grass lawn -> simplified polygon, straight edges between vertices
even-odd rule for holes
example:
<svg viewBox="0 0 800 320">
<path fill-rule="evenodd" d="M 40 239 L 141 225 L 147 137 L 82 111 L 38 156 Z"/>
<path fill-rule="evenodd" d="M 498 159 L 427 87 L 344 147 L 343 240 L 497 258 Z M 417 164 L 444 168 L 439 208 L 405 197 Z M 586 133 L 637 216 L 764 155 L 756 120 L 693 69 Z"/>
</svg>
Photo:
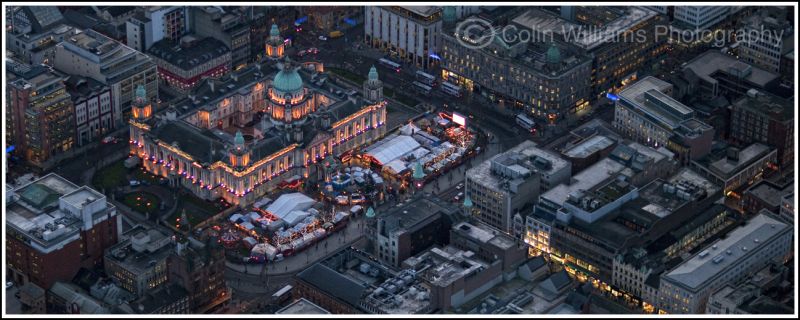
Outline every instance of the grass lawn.
<svg viewBox="0 0 800 320">
<path fill-rule="evenodd" d="M 134 171 L 134 179 L 141 181 L 146 181 L 152 184 L 158 184 L 160 177 L 154 175 L 145 171 L 146 170 L 142 167 L 137 167 Z"/>
<path fill-rule="evenodd" d="M 108 190 L 114 187 L 122 186 L 127 184 L 126 178 L 127 168 L 125 168 L 123 161 L 119 161 L 96 172 L 93 177 L 92 183 L 96 188 L 100 190 L 104 188 Z"/>
<path fill-rule="evenodd" d="M 204 200 L 189 194 L 184 194 L 178 197 L 178 209 L 168 218 L 167 222 L 171 223 L 175 223 L 182 213 L 185 210 L 189 223 L 194 226 L 223 210 L 227 209 L 230 205 L 219 200 L 212 202 Z"/>
<path fill-rule="evenodd" d="M 159 208 L 160 203 L 160 199 L 152 193 L 146 192 L 138 191 L 124 195 L 123 203 L 134 210 L 141 213 L 152 213 L 156 212 Z"/>
<path fill-rule="evenodd" d="M 346 79 L 355 83 L 356 84 L 360 84 L 366 80 L 366 77 L 354 73 L 344 69 L 336 68 L 326 68 L 326 70 L 330 72 Z"/>
</svg>

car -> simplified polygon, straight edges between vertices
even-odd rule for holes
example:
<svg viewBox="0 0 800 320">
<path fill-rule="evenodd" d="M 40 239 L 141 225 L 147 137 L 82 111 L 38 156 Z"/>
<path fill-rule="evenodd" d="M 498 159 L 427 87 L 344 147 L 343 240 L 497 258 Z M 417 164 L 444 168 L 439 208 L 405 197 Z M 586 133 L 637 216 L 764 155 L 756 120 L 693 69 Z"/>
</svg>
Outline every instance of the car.
<svg viewBox="0 0 800 320">
<path fill-rule="evenodd" d="M 303 50 L 304 51 L 300 51 L 296 54 L 300 57 L 302 57 L 306 55 L 307 51 Z"/>
<path fill-rule="evenodd" d="M 322 41 L 326 41 L 327 39 L 328 38 L 322 35 L 321 35 L 317 38 Z"/>
<path fill-rule="evenodd" d="M 130 180 L 129 183 L 130 186 L 138 186 L 142 183 L 140 181 L 136 180 Z"/>
<path fill-rule="evenodd" d="M 456 187 L 457 190 L 461 190 L 464 186 L 464 183 L 459 183 Z"/>
<path fill-rule="evenodd" d="M 115 143 L 117 142 L 117 138 L 112 136 L 106 136 L 100 141 L 104 144 Z"/>
<path fill-rule="evenodd" d="M 336 199 L 337 204 L 343 205 L 347 205 L 349 201 L 348 197 L 343 195 L 338 195 L 340 196 L 336 196 L 335 201 Z"/>
<path fill-rule="evenodd" d="M 314 47 L 307 49 L 307 53 L 314 54 L 315 54 L 319 53 L 319 49 L 315 47 Z"/>
<path fill-rule="evenodd" d="M 464 193 L 463 192 L 459 192 L 457 195 L 458 198 L 460 198 L 464 196 Z"/>
<path fill-rule="evenodd" d="M 6 289 L 12 288 L 14 285 L 14 283 L 10 281 L 9 281 L 7 282 L 6 283 Z"/>
<path fill-rule="evenodd" d="M 352 194 L 350 198 L 351 205 L 352 204 L 357 204 L 365 202 L 366 200 L 365 196 L 364 196 L 360 194 Z"/>
</svg>

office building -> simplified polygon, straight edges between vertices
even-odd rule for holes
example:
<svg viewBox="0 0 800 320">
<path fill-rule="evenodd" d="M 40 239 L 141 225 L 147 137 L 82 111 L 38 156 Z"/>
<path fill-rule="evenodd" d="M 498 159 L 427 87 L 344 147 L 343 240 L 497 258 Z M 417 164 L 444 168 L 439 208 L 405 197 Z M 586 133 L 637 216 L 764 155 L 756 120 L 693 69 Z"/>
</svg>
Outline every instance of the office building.
<svg viewBox="0 0 800 320">
<path fill-rule="evenodd" d="M 717 290 L 729 283 L 736 283 L 770 263 L 775 259 L 783 263 L 791 247 L 792 237 L 792 227 L 767 216 L 760 214 L 750 220 L 744 225 L 731 232 L 726 238 L 718 240 L 676 267 L 664 273 L 661 277 L 659 292 L 659 308 L 671 314 L 688 314 L 705 312 L 709 296 Z"/>
<path fill-rule="evenodd" d="M 713 293 L 709 298 L 705 312 L 707 314 L 793 314 L 793 294 L 791 292 L 788 267 L 774 263 L 764 267 L 742 283 L 730 283 Z"/>
<path fill-rule="evenodd" d="M 147 292 L 153 291 L 162 285 L 167 283 L 168 277 L 167 258 L 173 251 L 174 244 L 170 236 L 164 231 L 157 228 L 149 228 L 139 225 L 124 233 L 119 243 L 109 248 L 105 256 L 105 273 L 114 280 L 116 284 L 125 289 L 137 297 L 142 297 Z"/>
<path fill-rule="evenodd" d="M 696 94 L 702 100 L 709 100 L 721 96 L 725 97 L 732 101 L 744 95 L 752 88 L 769 92 L 773 92 L 780 82 L 779 75 L 738 60 L 734 57 L 714 49 L 711 49 L 686 62 L 682 69 L 692 88 L 686 92 L 690 94 Z"/>
<path fill-rule="evenodd" d="M 71 98 L 64 83 L 66 77 L 41 66 L 32 66 L 14 61 L 6 60 L 9 101 L 7 113 L 11 116 L 6 125 L 12 131 L 11 142 L 15 147 L 22 158 L 32 165 L 45 169 L 49 168 L 75 146 L 76 113 Z"/>
<path fill-rule="evenodd" d="M 505 152 L 497 155 L 472 168 L 467 170 L 465 180 L 465 197 L 469 197 L 473 203 L 472 213 L 476 218 L 501 231 L 510 232 L 513 226 L 512 221 L 513 215 L 527 203 L 531 202 L 541 193 L 541 178 L 549 175 L 549 183 L 568 179 L 570 174 L 569 163 L 556 155 L 543 152 L 531 141 L 526 141 Z M 550 159 L 544 158 L 545 153 Z"/>
<path fill-rule="evenodd" d="M 730 131 L 730 139 L 740 145 L 744 146 L 754 142 L 759 142 L 776 147 L 779 164 L 783 167 L 792 166 L 794 162 L 794 143 L 792 138 L 794 134 L 794 121 L 795 111 L 793 99 L 786 99 L 764 92 L 751 89 L 748 93 L 731 104 Z"/>
<path fill-rule="evenodd" d="M 671 84 L 654 77 L 647 77 L 630 85 L 620 92 L 615 108 L 614 125 L 623 135 L 633 140 L 655 148 L 662 146 L 678 154 L 678 158 L 684 163 L 705 156 L 710 149 L 714 133 L 714 128 L 695 118 L 695 111 L 671 97 L 673 88 Z"/>
<path fill-rule="evenodd" d="M 492 22 L 511 18 L 514 28 L 509 30 L 514 33 L 503 37 L 498 33 L 486 47 L 474 48 L 464 45 L 464 40 L 473 37 L 489 37 L 494 31 L 474 28 L 460 30 L 456 25 L 447 25 L 442 35 L 442 77 L 446 80 L 484 97 L 504 108 L 516 112 L 524 112 L 543 124 L 559 122 L 567 118 L 574 118 L 577 111 L 588 111 L 591 86 L 591 57 L 566 44 L 547 39 L 539 41 L 522 41 L 523 34 L 531 28 L 528 24 L 533 22 L 526 12 L 522 14 L 508 7 L 488 16 L 483 14 L 472 18 L 481 19 L 488 27 Z M 460 31 L 472 34 L 455 34 Z M 528 9 L 529 13 L 538 9 Z"/>
<path fill-rule="evenodd" d="M 10 279 L 20 286 L 30 281 L 44 289 L 49 289 L 56 281 L 71 281 L 81 267 L 90 268 L 98 266 L 103 262 L 104 250 L 115 244 L 121 231 L 121 219 L 114 206 L 107 202 L 106 196 L 86 186 L 80 187 L 55 174 L 51 173 L 32 182 L 7 191 L 6 200 L 6 251 L 7 271 Z"/>
<path fill-rule="evenodd" d="M 519 266 L 526 262 L 527 254 L 527 246 L 516 238 L 504 233 L 499 232 L 485 224 L 480 222 L 471 223 L 466 221 L 455 224 L 450 230 L 450 245 L 461 250 L 472 252 L 476 257 L 485 261 L 491 261 L 498 260 L 502 262 L 502 268 L 505 278 L 509 279 L 514 277 Z"/>
<path fill-rule="evenodd" d="M 251 46 L 256 45 L 261 49 L 263 44 L 250 43 L 250 27 L 247 22 L 246 14 L 230 8 L 224 9 L 219 6 L 194 6 L 189 9 L 191 18 L 190 29 L 199 37 L 212 37 L 222 42 L 230 50 L 231 58 L 231 63 L 233 70 L 238 70 L 244 67 L 251 62 Z"/>
<path fill-rule="evenodd" d="M 780 216 L 786 221 L 791 222 L 795 221 L 794 220 L 795 213 L 794 208 L 795 205 L 794 200 L 794 194 L 793 193 L 785 195 L 781 198 L 781 207 L 779 212 Z"/>
<path fill-rule="evenodd" d="M 111 88 L 111 94 L 114 122 L 120 125 L 128 116 L 134 96 L 135 86 L 142 85 L 146 87 L 148 94 L 147 98 L 153 101 L 158 101 L 158 79 L 156 66 L 150 57 L 93 30 L 77 30 L 63 41 L 56 45 L 54 67 L 60 71 L 70 75 L 91 78 Z"/>
<path fill-rule="evenodd" d="M 439 63 L 431 55 L 438 52 L 440 45 L 440 35 L 442 31 L 442 8 L 437 6 L 369 6 L 364 8 L 364 41 L 368 45 L 388 53 L 397 60 L 403 63 L 409 63 L 418 68 L 427 69 Z"/>
<path fill-rule="evenodd" d="M 56 6 L 23 6 L 15 7 L 9 6 L 7 12 L 8 28 L 5 34 L 7 50 L 14 54 L 14 58 L 27 64 L 36 65 L 45 64 L 50 65 L 54 64 L 55 45 L 65 39 L 73 31 L 73 27 L 65 24 L 65 18 Z"/>
<path fill-rule="evenodd" d="M 690 32 L 693 34 L 700 34 L 709 30 L 713 30 L 714 26 L 722 21 L 730 15 L 733 11 L 730 6 L 674 6 L 672 26 L 673 32 Z"/>
<path fill-rule="evenodd" d="M 179 42 L 165 39 L 153 44 L 147 52 L 156 64 L 159 76 L 167 85 L 181 93 L 187 93 L 198 86 L 203 84 L 203 80 L 207 78 L 217 79 L 228 74 L 231 70 L 231 53 L 222 42 L 210 37 L 199 39 L 191 35 L 181 37 Z"/>
<path fill-rule="evenodd" d="M 775 215 L 779 214 L 781 209 L 782 199 L 786 196 L 792 194 L 794 187 L 794 181 L 786 181 L 788 183 L 780 184 L 767 180 L 763 180 L 754 184 L 742 193 L 742 206 L 745 212 L 751 214 L 760 213 L 763 208 Z"/>
<path fill-rule="evenodd" d="M 791 73 L 791 70 L 781 70 L 781 61 L 784 55 L 788 54 L 794 50 L 794 34 L 792 21 L 786 19 L 784 12 L 784 17 L 769 9 L 764 9 L 748 17 L 742 22 L 743 26 L 742 33 L 743 39 L 739 41 L 739 58 L 745 62 L 761 68 L 769 72 L 779 74 L 786 72 Z"/>
<path fill-rule="evenodd" d="M 743 189 L 761 180 L 765 170 L 774 170 L 770 168 L 777 168 L 777 150 L 756 142 L 741 150 L 737 148 L 730 147 L 724 150 L 710 154 L 704 158 L 690 162 L 690 167 L 710 180 L 724 187 L 724 194 L 727 196 L 732 196 L 736 197 L 742 193 Z"/>
<path fill-rule="evenodd" d="M 189 25 L 190 19 L 189 14 L 190 10 L 188 6 L 148 6 L 139 8 L 133 16 L 126 21 L 126 45 L 140 52 L 146 52 L 156 43 L 165 39 L 176 43 L 189 29 Z"/>
<path fill-rule="evenodd" d="M 561 153 L 564 158 L 570 162 L 573 172 L 581 172 L 589 166 L 606 157 L 613 151 L 617 143 L 615 140 L 602 135 L 596 135 L 590 138 L 585 139 L 581 142 L 573 146 L 565 148 Z"/>
<path fill-rule="evenodd" d="M 436 197 L 419 194 L 408 203 L 404 203 L 402 206 L 391 209 L 377 218 L 377 228 L 375 232 L 375 255 L 384 264 L 397 267 L 406 259 L 417 254 L 434 245 L 445 245 L 449 243 L 448 231 L 455 221 L 460 218 L 461 214 L 460 208 Z"/>
</svg>

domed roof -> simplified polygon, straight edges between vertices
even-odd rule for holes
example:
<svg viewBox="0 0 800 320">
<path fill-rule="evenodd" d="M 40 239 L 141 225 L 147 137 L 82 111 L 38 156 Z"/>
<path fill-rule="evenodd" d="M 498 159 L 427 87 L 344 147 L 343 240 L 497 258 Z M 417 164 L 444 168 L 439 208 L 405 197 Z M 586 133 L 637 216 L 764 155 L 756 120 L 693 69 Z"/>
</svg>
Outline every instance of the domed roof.
<svg viewBox="0 0 800 320">
<path fill-rule="evenodd" d="M 270 32 L 270 36 L 273 37 L 279 37 L 280 35 L 279 29 L 276 23 L 271 26 Z"/>
<path fill-rule="evenodd" d="M 368 76 L 369 81 L 370 80 L 378 80 L 378 74 L 377 70 L 374 65 L 370 68 Z"/>
<path fill-rule="evenodd" d="M 276 90 L 283 93 L 289 93 L 298 91 L 303 89 L 303 81 L 296 69 L 291 68 L 289 69 L 284 69 L 278 72 L 275 76 L 273 80 L 273 85 Z"/>
<path fill-rule="evenodd" d="M 456 20 L 456 11 L 455 7 L 451 6 L 445 6 L 443 9 L 443 20 L 446 22 L 452 22 Z"/>
<path fill-rule="evenodd" d="M 237 131 L 234 138 L 234 144 L 237 145 L 243 145 L 244 143 L 244 138 L 241 132 L 242 131 Z"/>
<path fill-rule="evenodd" d="M 548 49 L 546 53 L 546 59 L 547 63 L 552 63 L 556 64 L 561 62 L 560 50 L 556 47 L 555 43 L 552 43 L 550 47 Z"/>
</svg>

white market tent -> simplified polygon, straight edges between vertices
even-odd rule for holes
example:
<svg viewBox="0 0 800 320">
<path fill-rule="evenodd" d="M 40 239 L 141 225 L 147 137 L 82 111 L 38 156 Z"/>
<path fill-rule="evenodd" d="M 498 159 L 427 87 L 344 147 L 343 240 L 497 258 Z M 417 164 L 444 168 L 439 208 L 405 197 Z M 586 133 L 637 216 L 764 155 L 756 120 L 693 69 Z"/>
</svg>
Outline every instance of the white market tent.
<svg viewBox="0 0 800 320">
<path fill-rule="evenodd" d="M 404 135 L 409 135 L 409 136 L 413 134 L 421 131 L 421 129 L 417 127 L 412 123 L 409 123 L 399 129 L 400 132 Z"/>
<path fill-rule="evenodd" d="M 251 247 L 252 246 L 256 245 L 257 241 L 253 238 L 251 237 L 247 237 L 243 239 L 243 241 L 248 243 Z"/>
<path fill-rule="evenodd" d="M 288 226 L 293 226 L 300 222 L 304 219 L 310 215 L 308 212 L 296 210 L 289 212 L 286 216 L 282 217 L 282 219 L 286 222 Z"/>
<path fill-rule="evenodd" d="M 399 159 L 395 159 L 385 164 L 384 166 L 389 168 L 390 169 L 395 173 L 399 173 L 406 169 L 407 167 L 406 163 L 403 161 Z"/>
<path fill-rule="evenodd" d="M 269 206 L 266 210 L 277 217 L 283 220 L 291 211 L 305 211 L 312 207 L 316 202 L 315 200 L 301 193 L 297 192 L 282 195 Z"/>
<path fill-rule="evenodd" d="M 242 214 L 238 213 L 236 213 L 231 216 L 230 215 L 229 221 L 233 223 L 237 223 L 235 222 L 243 217 Z"/>
<path fill-rule="evenodd" d="M 252 230 L 254 227 L 254 225 L 249 222 L 245 222 L 240 225 L 247 230 Z"/>
<path fill-rule="evenodd" d="M 367 150 L 367 154 L 375 159 L 381 164 L 385 164 L 406 154 L 421 146 L 415 139 L 410 136 L 400 135 L 375 146 Z"/>
</svg>

